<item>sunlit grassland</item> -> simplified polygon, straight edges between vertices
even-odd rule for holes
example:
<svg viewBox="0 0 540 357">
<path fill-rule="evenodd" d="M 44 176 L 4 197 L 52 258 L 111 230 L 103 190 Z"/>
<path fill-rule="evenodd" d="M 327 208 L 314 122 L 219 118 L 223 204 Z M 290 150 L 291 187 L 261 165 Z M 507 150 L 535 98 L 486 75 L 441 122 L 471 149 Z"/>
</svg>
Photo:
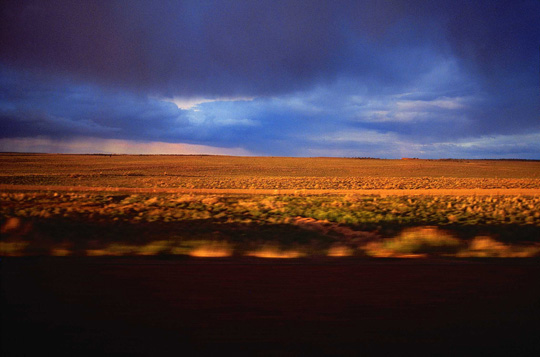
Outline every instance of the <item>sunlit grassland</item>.
<svg viewBox="0 0 540 357">
<path fill-rule="evenodd" d="M 5 189 L 0 195 L 1 254 L 5 256 L 32 255 L 77 256 L 184 256 L 220 258 L 234 256 L 261 258 L 346 257 L 411 257 L 434 256 L 473 257 L 530 257 L 539 255 L 540 233 L 540 195 L 534 193 L 540 188 L 540 161 L 450 160 L 381 160 L 377 159 L 189 156 L 0 154 L 0 185 Z M 534 194 L 520 195 L 510 189 L 528 190 Z M 189 189 L 207 189 L 206 194 L 195 194 Z M 217 189 L 239 191 L 218 193 Z M 123 187 L 126 192 L 110 192 Z"/>
<path fill-rule="evenodd" d="M 59 255 L 97 256 L 166 255 L 208 257 L 240 256 L 280 258 L 361 256 L 386 257 L 452 256 L 465 257 L 531 257 L 540 254 L 540 197 L 510 196 L 375 196 L 345 195 L 330 196 L 254 195 L 212 195 L 61 193 L 1 193 L 2 240 L 0 248 L 2 255 Z"/>
<path fill-rule="evenodd" d="M 108 187 L 171 188 L 240 189 L 430 189 L 495 188 L 540 188 L 540 162 L 527 161 L 451 160 L 388 160 L 341 158 L 236 157 L 218 156 L 180 156 L 86 155 L 0 154 L 0 184 L 23 185 L 46 185 Z"/>
</svg>

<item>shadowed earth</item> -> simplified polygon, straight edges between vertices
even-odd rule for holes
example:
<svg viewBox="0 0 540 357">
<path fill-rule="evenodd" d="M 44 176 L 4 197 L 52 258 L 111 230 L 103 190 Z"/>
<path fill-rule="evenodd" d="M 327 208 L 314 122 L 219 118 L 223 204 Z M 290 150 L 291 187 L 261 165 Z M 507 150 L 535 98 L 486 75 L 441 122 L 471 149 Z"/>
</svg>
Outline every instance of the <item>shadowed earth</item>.
<svg viewBox="0 0 540 357">
<path fill-rule="evenodd" d="M 117 258 L 1 258 L 2 355 L 8 356 L 52 353 L 56 355 L 222 355 L 227 352 L 243 355 L 484 355 L 538 355 L 540 351 L 540 263 L 534 259 L 436 260 L 372 259 L 268 260 L 251 258 L 201 259 Z"/>
</svg>

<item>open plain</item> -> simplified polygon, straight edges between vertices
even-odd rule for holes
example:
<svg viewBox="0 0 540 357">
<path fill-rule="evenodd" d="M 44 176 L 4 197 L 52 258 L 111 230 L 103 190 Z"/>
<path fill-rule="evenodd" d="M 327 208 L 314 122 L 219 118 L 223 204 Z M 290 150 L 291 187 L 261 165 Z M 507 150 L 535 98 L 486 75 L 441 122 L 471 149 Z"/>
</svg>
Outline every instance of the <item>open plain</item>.
<svg viewBox="0 0 540 357">
<path fill-rule="evenodd" d="M 2 328 L 2 355 L 28 355 L 40 346 L 62 355 L 107 354 L 152 355 L 175 354 L 194 349 L 201 355 L 227 351 L 248 355 L 366 355 L 404 354 L 411 349 L 424 355 L 491 354 L 534 355 L 540 351 L 538 319 L 540 315 L 540 263 L 540 162 L 499 160 L 388 160 L 345 158 L 270 158 L 254 157 L 0 154 L 0 188 Z"/>
</svg>

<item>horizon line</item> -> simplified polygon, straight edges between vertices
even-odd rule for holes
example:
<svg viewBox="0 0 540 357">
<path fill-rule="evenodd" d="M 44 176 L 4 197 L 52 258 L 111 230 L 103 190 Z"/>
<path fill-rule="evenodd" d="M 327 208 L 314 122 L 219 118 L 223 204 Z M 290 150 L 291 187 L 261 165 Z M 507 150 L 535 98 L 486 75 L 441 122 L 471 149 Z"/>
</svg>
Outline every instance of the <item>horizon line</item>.
<svg viewBox="0 0 540 357">
<path fill-rule="evenodd" d="M 28 152 L 6 151 L 0 151 L 0 155 L 42 155 L 89 156 L 173 156 L 205 156 L 251 158 L 289 158 L 306 159 L 310 158 L 333 159 L 345 159 L 368 160 L 396 160 L 413 161 L 417 160 L 434 161 L 529 161 L 538 162 L 540 159 L 503 158 L 454 158 L 450 157 L 446 158 L 422 158 L 412 157 L 390 158 L 368 157 L 346 156 L 292 156 L 270 155 L 238 155 L 216 154 L 200 154 L 196 153 L 190 154 L 172 154 L 168 153 L 158 154 L 110 153 L 64 153 Z"/>
</svg>

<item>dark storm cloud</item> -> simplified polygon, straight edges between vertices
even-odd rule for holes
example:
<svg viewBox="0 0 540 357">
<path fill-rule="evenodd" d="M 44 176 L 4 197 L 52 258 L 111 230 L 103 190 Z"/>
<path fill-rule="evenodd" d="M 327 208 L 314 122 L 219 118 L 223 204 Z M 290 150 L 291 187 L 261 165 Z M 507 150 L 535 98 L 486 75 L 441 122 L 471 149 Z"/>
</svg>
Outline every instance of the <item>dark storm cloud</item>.
<svg viewBox="0 0 540 357">
<path fill-rule="evenodd" d="M 285 86 L 301 86 L 327 67 L 331 55 L 337 45 L 334 41 L 337 32 L 330 25 L 331 11 L 315 2 L 291 4 L 284 2 L 284 6 L 278 7 L 272 2 L 239 2 L 235 1 L 195 2 L 104 1 L 100 2 L 75 2 L 71 1 L 29 2 L 12 1 L 4 5 L 2 13 L 2 59 L 11 64 L 40 67 L 100 83 L 119 85 L 138 90 L 148 90 L 161 95 L 185 95 L 258 94 L 279 91 Z"/>
<path fill-rule="evenodd" d="M 473 155 L 474 148 L 486 156 L 485 147 L 495 150 L 496 144 L 484 142 L 464 148 L 455 143 L 492 135 L 520 135 L 540 131 L 539 110 L 539 78 L 540 2 L 536 0 L 510 1 L 421 0 L 365 1 L 137 1 L 3 1 L 0 6 L 0 132 L 2 137 L 21 137 L 41 135 L 59 138 L 84 135 L 93 137 L 178 142 L 244 148 L 262 154 L 303 155 L 328 151 L 330 155 L 366 151 L 361 156 L 399 156 L 407 150 L 387 148 L 386 139 L 417 151 L 426 148 L 426 154 L 441 155 L 452 150 Z M 184 111 L 163 100 L 181 97 L 219 100 Z M 505 150 L 529 155 L 536 145 L 517 152 L 506 142 Z M 249 101 L 223 101 L 227 98 L 255 98 Z"/>
<path fill-rule="evenodd" d="M 529 68 L 536 63 L 538 48 L 538 15 L 540 7 L 537 1 L 352 1 L 348 2 L 306 1 L 167 1 L 158 3 L 145 1 L 51 1 L 4 1 L 2 6 L 1 59 L 6 63 L 19 66 L 36 67 L 101 83 L 119 85 L 163 95 L 255 95 L 280 93 L 304 87 L 320 80 L 332 80 L 342 73 L 362 75 L 382 81 L 406 80 L 422 63 L 403 68 L 398 60 L 413 54 L 419 42 L 442 50 L 449 46 L 478 69 L 487 72 Z M 378 51 L 392 48 L 401 55 L 388 58 L 387 64 L 374 55 L 373 43 Z"/>
</svg>

